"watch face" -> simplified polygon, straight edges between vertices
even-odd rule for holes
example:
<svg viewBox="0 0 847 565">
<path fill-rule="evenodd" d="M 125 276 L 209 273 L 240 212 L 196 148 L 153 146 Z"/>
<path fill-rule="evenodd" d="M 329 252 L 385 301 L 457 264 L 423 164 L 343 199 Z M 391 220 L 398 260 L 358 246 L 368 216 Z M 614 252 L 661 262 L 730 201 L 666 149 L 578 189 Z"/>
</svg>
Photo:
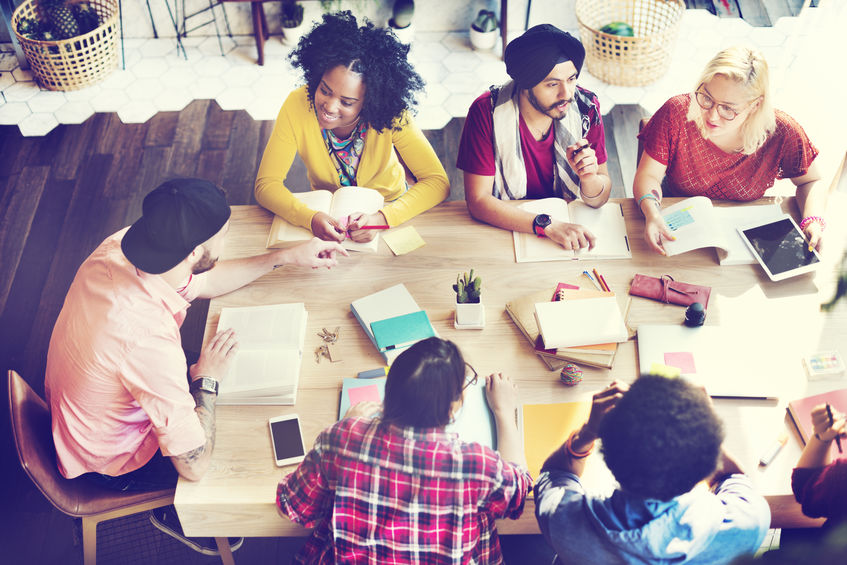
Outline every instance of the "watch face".
<svg viewBox="0 0 847 565">
<path fill-rule="evenodd" d="M 201 377 L 190 383 L 192 384 L 191 389 L 194 390 L 200 390 L 212 393 L 217 394 L 218 390 L 218 382 L 212 378 L 206 377 Z"/>
<path fill-rule="evenodd" d="M 536 218 L 536 222 L 538 226 L 544 228 L 550 225 L 552 221 L 549 215 L 545 214 L 539 214 Z"/>
</svg>

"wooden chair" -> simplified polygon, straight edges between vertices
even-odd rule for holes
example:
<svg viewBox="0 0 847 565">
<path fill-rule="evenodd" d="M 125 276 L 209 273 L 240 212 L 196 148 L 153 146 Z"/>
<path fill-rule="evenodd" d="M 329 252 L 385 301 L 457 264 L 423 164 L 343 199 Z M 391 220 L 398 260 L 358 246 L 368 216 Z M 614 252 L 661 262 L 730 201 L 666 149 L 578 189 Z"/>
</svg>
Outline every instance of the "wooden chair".
<svg viewBox="0 0 847 565">
<path fill-rule="evenodd" d="M 640 138 L 637 138 L 637 151 L 636 170 L 641 158 L 643 152 L 643 144 Z M 638 132 L 640 133 L 650 120 L 650 116 L 641 118 L 639 125 Z"/>
<path fill-rule="evenodd" d="M 264 63 L 264 44 L 269 35 L 268 27 L 262 3 L 268 0 L 220 0 L 223 2 L 250 2 L 251 6 L 254 34 L 257 50 L 257 62 L 261 67 Z"/>
<path fill-rule="evenodd" d="M 56 455 L 52 437 L 50 412 L 46 404 L 16 372 L 9 370 L 8 375 L 10 412 L 14 439 L 19 460 L 25 472 L 45 497 L 60 511 L 70 516 L 82 518 L 84 565 L 96 565 L 96 529 L 100 522 L 137 513 L 172 504 L 175 490 L 166 490 L 142 493 L 123 493 L 106 490 L 82 479 L 67 480 L 59 473 L 56 461 Z"/>
</svg>

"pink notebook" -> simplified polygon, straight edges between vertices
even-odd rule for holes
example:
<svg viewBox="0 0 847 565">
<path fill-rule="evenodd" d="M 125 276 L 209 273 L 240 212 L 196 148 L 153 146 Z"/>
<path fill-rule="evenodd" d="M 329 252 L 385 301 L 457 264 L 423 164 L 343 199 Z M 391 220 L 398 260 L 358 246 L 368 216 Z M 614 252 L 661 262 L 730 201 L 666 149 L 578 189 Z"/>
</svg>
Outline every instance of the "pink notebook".
<svg viewBox="0 0 847 565">
<path fill-rule="evenodd" d="M 847 413 L 847 389 L 841 389 L 788 402 L 788 409 L 795 426 L 805 444 L 814 433 L 810 415 L 813 408 L 821 404 L 829 403 L 832 408 L 843 413 Z M 841 441 L 844 453 L 839 454 L 834 441 L 831 453 L 833 459 L 847 457 L 847 442 L 843 437 Z"/>
</svg>

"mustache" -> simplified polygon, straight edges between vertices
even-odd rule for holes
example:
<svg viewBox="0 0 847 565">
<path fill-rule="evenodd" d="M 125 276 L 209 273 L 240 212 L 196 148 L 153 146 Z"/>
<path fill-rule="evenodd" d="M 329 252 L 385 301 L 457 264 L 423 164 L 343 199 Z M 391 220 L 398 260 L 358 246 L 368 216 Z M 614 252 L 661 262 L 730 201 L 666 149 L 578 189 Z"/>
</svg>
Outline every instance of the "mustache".
<svg viewBox="0 0 847 565">
<path fill-rule="evenodd" d="M 565 103 L 571 104 L 576 100 L 573 98 L 569 98 L 571 99 L 567 99 L 559 101 L 547 108 L 547 111 L 552 110 L 561 105 Z"/>
</svg>

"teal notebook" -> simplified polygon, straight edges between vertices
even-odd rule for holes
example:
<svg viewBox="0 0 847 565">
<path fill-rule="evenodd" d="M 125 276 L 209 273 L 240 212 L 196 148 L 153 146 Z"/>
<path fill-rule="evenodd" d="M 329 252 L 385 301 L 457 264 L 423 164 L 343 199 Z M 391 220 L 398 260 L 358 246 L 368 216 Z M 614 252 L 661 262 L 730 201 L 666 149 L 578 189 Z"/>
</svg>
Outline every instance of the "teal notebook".
<svg viewBox="0 0 847 565">
<path fill-rule="evenodd" d="M 446 431 L 456 433 L 462 441 L 479 443 L 496 450 L 496 429 L 493 415 L 488 406 L 485 394 L 485 386 L 484 381 L 465 389 L 463 405 L 455 416 L 454 421 L 446 427 Z M 343 418 L 349 408 L 359 402 L 372 400 L 382 402 L 384 398 L 386 378 L 362 379 L 351 377 L 343 379 L 339 410 L 339 419 Z"/>
<path fill-rule="evenodd" d="M 372 322 L 371 328 L 377 348 L 382 352 L 393 349 L 398 349 L 410 346 L 414 343 L 436 335 L 425 311 L 421 310 L 414 312 Z"/>
</svg>

